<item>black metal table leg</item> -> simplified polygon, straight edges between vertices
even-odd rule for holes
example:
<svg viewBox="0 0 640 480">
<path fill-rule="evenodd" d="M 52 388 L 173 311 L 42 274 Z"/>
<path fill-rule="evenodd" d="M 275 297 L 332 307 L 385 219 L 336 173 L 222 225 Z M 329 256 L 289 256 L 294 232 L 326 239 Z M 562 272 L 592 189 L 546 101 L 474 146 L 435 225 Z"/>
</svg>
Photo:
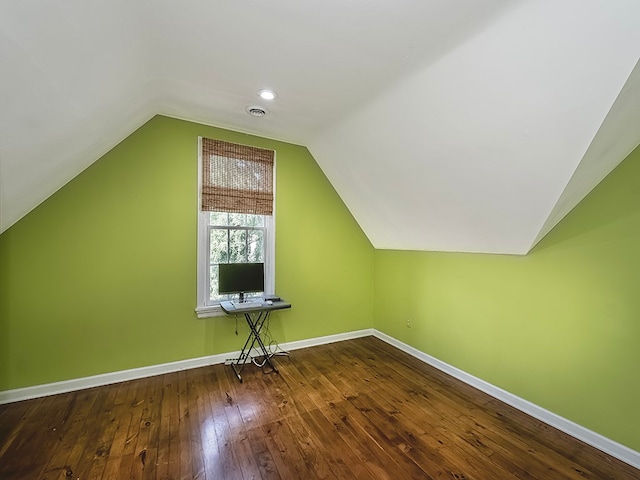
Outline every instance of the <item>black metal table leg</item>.
<svg viewBox="0 0 640 480">
<path fill-rule="evenodd" d="M 245 318 L 250 329 L 250 332 L 238 358 L 237 362 L 231 364 L 232 367 L 239 381 L 242 382 L 241 372 L 256 342 L 257 342 L 264 357 L 264 362 L 269 365 L 274 372 L 279 373 L 273 362 L 271 361 L 271 357 L 260 335 L 263 326 L 269 316 L 270 311 L 259 311 L 255 317 L 249 312 L 244 313 Z"/>
</svg>

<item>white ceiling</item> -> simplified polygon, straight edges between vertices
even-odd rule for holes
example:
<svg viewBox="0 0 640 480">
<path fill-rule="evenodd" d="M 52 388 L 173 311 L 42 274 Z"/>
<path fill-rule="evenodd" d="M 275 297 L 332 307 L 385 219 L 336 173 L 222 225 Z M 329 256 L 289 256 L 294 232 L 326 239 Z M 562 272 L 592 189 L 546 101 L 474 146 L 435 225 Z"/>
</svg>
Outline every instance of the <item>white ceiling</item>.
<svg viewBox="0 0 640 480">
<path fill-rule="evenodd" d="M 6 229 L 157 113 L 256 134 L 307 146 L 375 247 L 381 248 L 525 254 L 640 142 L 640 3 L 636 0 L 304 0 L 101 0 L 0 0 L 0 232 Z M 260 119 L 245 114 L 246 105 L 265 105 L 271 113 Z M 268 105 L 256 96 L 257 89 L 274 88 L 280 96 Z"/>
</svg>

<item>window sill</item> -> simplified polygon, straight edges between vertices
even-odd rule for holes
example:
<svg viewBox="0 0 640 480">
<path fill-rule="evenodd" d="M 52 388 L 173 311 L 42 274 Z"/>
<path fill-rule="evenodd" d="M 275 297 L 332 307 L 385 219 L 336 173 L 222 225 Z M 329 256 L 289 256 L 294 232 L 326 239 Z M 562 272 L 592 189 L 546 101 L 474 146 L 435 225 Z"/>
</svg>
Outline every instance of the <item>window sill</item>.
<svg viewBox="0 0 640 480">
<path fill-rule="evenodd" d="M 216 317 L 225 316 L 226 314 L 218 304 L 214 306 L 202 306 L 195 309 L 196 314 L 198 318 L 203 318 Z"/>
</svg>

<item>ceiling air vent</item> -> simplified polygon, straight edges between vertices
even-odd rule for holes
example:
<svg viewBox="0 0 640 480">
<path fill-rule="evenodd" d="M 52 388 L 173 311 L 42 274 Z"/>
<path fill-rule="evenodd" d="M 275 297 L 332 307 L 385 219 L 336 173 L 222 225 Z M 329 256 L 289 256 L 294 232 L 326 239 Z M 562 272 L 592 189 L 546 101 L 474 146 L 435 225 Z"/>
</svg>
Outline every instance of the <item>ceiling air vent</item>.
<svg viewBox="0 0 640 480">
<path fill-rule="evenodd" d="M 244 110 L 250 115 L 256 117 L 262 117 L 266 115 L 267 115 L 268 111 L 269 110 L 264 107 L 260 106 L 249 106 Z"/>
</svg>

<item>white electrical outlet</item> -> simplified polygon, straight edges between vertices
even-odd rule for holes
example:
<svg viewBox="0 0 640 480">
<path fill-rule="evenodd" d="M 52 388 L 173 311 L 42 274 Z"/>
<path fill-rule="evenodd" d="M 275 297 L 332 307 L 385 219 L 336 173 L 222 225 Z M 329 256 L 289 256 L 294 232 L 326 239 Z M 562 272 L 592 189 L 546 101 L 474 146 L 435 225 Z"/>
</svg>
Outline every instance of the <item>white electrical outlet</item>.
<svg viewBox="0 0 640 480">
<path fill-rule="evenodd" d="M 409 318 L 406 319 L 406 324 L 407 328 L 411 328 L 412 326 L 411 319 Z"/>
</svg>

